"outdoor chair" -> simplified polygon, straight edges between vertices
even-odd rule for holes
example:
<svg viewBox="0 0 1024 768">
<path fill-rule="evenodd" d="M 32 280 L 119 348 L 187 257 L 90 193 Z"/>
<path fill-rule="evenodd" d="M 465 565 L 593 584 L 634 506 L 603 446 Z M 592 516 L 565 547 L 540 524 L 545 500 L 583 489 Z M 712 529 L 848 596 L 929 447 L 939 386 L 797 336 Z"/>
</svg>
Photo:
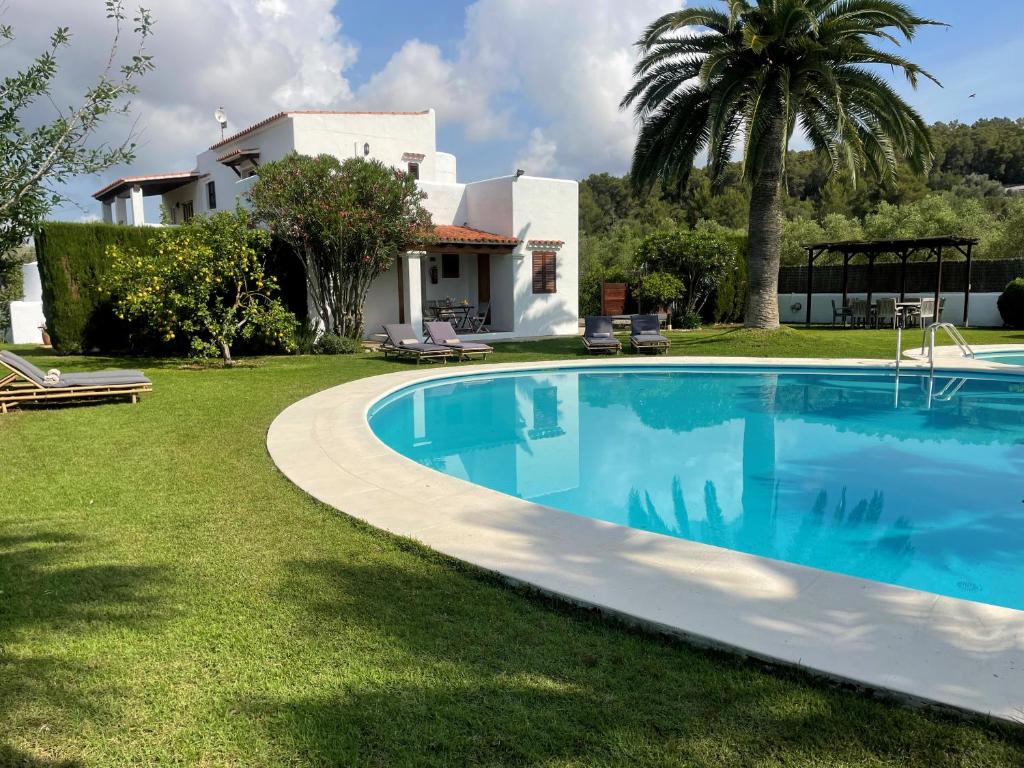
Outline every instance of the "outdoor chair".
<svg viewBox="0 0 1024 768">
<path fill-rule="evenodd" d="M 392 354 L 399 358 L 406 357 L 415 359 L 417 364 L 424 360 L 440 360 L 446 363 L 452 352 L 450 348 L 435 344 L 420 342 L 415 332 L 410 324 L 387 324 L 383 326 L 388 338 L 381 346 L 385 358 Z"/>
<path fill-rule="evenodd" d="M 851 325 L 854 327 L 867 327 L 869 318 L 869 311 L 866 299 L 855 298 L 850 301 L 850 309 Z"/>
<path fill-rule="evenodd" d="M 670 341 L 660 333 L 660 324 L 657 315 L 636 315 L 631 318 L 631 326 L 630 343 L 632 348 L 635 352 L 648 351 L 655 353 L 664 352 L 670 348 Z"/>
<path fill-rule="evenodd" d="M 457 353 L 461 359 L 469 359 L 471 355 L 479 355 L 481 359 L 485 359 L 488 354 L 493 351 L 492 347 L 484 343 L 462 341 L 449 321 L 438 321 L 426 323 L 427 335 L 431 343 L 447 348 Z"/>
<path fill-rule="evenodd" d="M 0 413 L 7 413 L 10 407 L 21 404 L 36 404 L 60 401 L 69 402 L 126 397 L 136 404 L 141 394 L 152 392 L 152 383 L 142 372 L 135 370 L 109 370 L 89 373 L 65 374 L 55 369 L 45 372 L 15 353 L 0 349 Z"/>
<path fill-rule="evenodd" d="M 621 350 L 621 343 L 614 336 L 613 332 L 612 318 L 608 316 L 588 316 L 585 320 L 585 326 L 583 338 L 583 342 L 587 350 L 591 354 L 605 353 L 616 354 Z"/>
<path fill-rule="evenodd" d="M 490 313 L 490 302 L 480 302 L 475 313 L 468 318 L 471 330 L 474 333 L 486 332 L 489 330 L 487 325 L 488 317 Z"/>
<path fill-rule="evenodd" d="M 875 322 L 878 329 L 884 326 L 895 329 L 897 321 L 897 311 L 895 298 L 878 299 Z"/>
<path fill-rule="evenodd" d="M 847 306 L 836 307 L 836 302 L 833 298 L 831 302 L 832 306 L 832 325 L 835 326 L 837 319 L 840 321 L 841 326 L 845 328 L 847 324 L 847 319 L 851 318 L 851 309 Z"/>
</svg>

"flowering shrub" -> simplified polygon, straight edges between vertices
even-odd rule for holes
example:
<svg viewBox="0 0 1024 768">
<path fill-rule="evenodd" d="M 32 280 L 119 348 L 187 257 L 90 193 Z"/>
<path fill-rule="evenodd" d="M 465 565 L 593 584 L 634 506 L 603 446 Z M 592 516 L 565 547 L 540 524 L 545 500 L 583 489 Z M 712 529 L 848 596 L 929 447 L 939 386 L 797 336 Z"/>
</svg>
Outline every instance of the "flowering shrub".
<svg viewBox="0 0 1024 768">
<path fill-rule="evenodd" d="M 106 251 L 111 264 L 104 287 L 111 293 L 118 318 L 139 321 L 167 342 L 183 335 L 196 357 L 222 357 L 226 365 L 232 364 L 231 345 L 238 339 L 259 338 L 285 350 L 291 349 L 296 319 L 277 298 L 276 280 L 264 272 L 263 257 L 270 240 L 268 233 L 251 227 L 248 215 L 241 209 L 234 213 L 222 212 L 209 217 L 195 217 L 183 226 L 157 230 L 145 251 L 111 246 Z"/>
<path fill-rule="evenodd" d="M 304 266 L 311 301 L 325 331 L 355 339 L 363 335 L 363 305 L 371 282 L 393 265 L 400 254 L 422 246 L 431 230 L 431 215 L 420 205 L 425 196 L 409 174 L 391 168 L 378 161 L 352 157 L 343 162 L 331 155 L 306 156 L 293 153 L 280 160 L 261 165 L 258 179 L 248 193 L 255 219 L 266 225 L 270 232 L 290 245 Z"/>
<path fill-rule="evenodd" d="M 676 276 L 682 283 L 684 288 L 679 309 L 682 314 L 699 314 L 708 298 L 734 265 L 737 255 L 735 245 L 726 237 L 707 230 L 676 230 L 654 233 L 645 238 L 637 249 L 635 260 L 641 273 L 663 272 Z"/>
</svg>

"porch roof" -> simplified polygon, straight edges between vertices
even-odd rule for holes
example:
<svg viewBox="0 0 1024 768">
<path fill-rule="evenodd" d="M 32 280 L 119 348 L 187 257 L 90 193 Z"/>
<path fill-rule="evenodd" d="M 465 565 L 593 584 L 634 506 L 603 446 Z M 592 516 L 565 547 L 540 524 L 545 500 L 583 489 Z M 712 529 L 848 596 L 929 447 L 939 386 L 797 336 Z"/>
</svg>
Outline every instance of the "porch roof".
<svg viewBox="0 0 1024 768">
<path fill-rule="evenodd" d="M 92 198 L 105 203 L 135 186 L 141 187 L 144 196 L 163 194 L 192 182 L 199 178 L 200 174 L 196 171 L 182 171 L 169 173 L 122 177 L 109 184 L 93 193 Z"/>
<path fill-rule="evenodd" d="M 474 246 L 492 248 L 498 248 L 511 250 L 521 243 L 517 238 L 499 235 L 465 226 L 449 225 L 434 225 L 433 232 L 435 240 L 427 250 L 450 247 L 457 247 Z"/>
</svg>

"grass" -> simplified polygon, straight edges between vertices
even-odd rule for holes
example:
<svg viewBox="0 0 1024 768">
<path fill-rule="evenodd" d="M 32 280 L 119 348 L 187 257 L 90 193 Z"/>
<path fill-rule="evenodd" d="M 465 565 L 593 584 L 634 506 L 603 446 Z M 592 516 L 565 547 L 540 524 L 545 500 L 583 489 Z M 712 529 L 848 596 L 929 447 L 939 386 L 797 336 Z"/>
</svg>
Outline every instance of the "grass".
<svg viewBox="0 0 1024 768">
<path fill-rule="evenodd" d="M 234 370 L 186 368 L 178 361 L 57 360 L 28 349 L 39 365 L 76 369 L 144 365 L 156 389 L 140 406 L 110 405 L 25 411 L 0 418 L 3 470 L 0 512 L 0 765 L 405 766 L 522 765 L 569 766 L 1018 766 L 1024 764 L 1024 736 L 1014 729 L 893 705 L 822 683 L 795 671 L 769 670 L 739 657 L 700 651 L 516 589 L 366 526 L 313 501 L 277 473 L 265 450 L 265 429 L 285 405 L 328 386 L 403 366 L 376 356 L 265 358 Z M 788 330 L 772 335 L 713 329 L 673 335 L 675 354 L 890 357 L 894 347 L 891 332 Z M 495 361 L 559 359 L 579 355 L 580 343 L 572 339 L 500 345 Z M 973 343 L 1024 342 L 1024 334 L 974 330 L 967 338 Z"/>
</svg>

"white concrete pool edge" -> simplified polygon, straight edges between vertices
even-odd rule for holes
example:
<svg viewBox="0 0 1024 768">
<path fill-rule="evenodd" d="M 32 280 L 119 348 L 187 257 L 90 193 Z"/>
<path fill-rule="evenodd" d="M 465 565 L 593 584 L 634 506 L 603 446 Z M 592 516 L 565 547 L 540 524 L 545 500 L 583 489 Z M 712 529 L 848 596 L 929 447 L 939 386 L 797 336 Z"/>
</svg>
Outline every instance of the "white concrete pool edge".
<svg viewBox="0 0 1024 768">
<path fill-rule="evenodd" d="M 577 603 L 591 606 L 706 644 L 724 647 L 771 661 L 800 666 L 828 676 L 919 701 L 1024 723 L 1024 611 L 991 606 L 824 571 L 615 525 L 536 505 L 430 470 L 392 451 L 374 436 L 366 419 L 369 408 L 382 397 L 415 382 L 478 373 L 599 366 L 680 366 L 797 367 L 865 369 L 894 366 L 877 360 L 630 357 L 624 358 L 412 369 L 358 380 L 313 395 L 286 408 L 271 425 L 267 439 L 269 454 L 286 477 L 317 499 L 371 525 L 417 541 L 444 554 Z M 992 372 L 1007 373 L 1008 366 L 985 365 Z M 920 362 L 903 363 L 907 371 L 924 368 Z"/>
<path fill-rule="evenodd" d="M 957 345 L 942 345 L 935 348 L 935 358 L 937 367 L 954 366 L 968 370 L 984 370 L 1002 373 L 1011 373 L 1022 366 L 1000 363 L 982 358 L 966 358 Z M 1024 344 L 989 344 L 987 345 L 971 345 L 971 350 L 976 354 L 994 354 L 1024 351 Z M 928 362 L 928 351 L 917 346 L 912 346 L 903 352 L 905 358 L 916 361 Z"/>
</svg>

